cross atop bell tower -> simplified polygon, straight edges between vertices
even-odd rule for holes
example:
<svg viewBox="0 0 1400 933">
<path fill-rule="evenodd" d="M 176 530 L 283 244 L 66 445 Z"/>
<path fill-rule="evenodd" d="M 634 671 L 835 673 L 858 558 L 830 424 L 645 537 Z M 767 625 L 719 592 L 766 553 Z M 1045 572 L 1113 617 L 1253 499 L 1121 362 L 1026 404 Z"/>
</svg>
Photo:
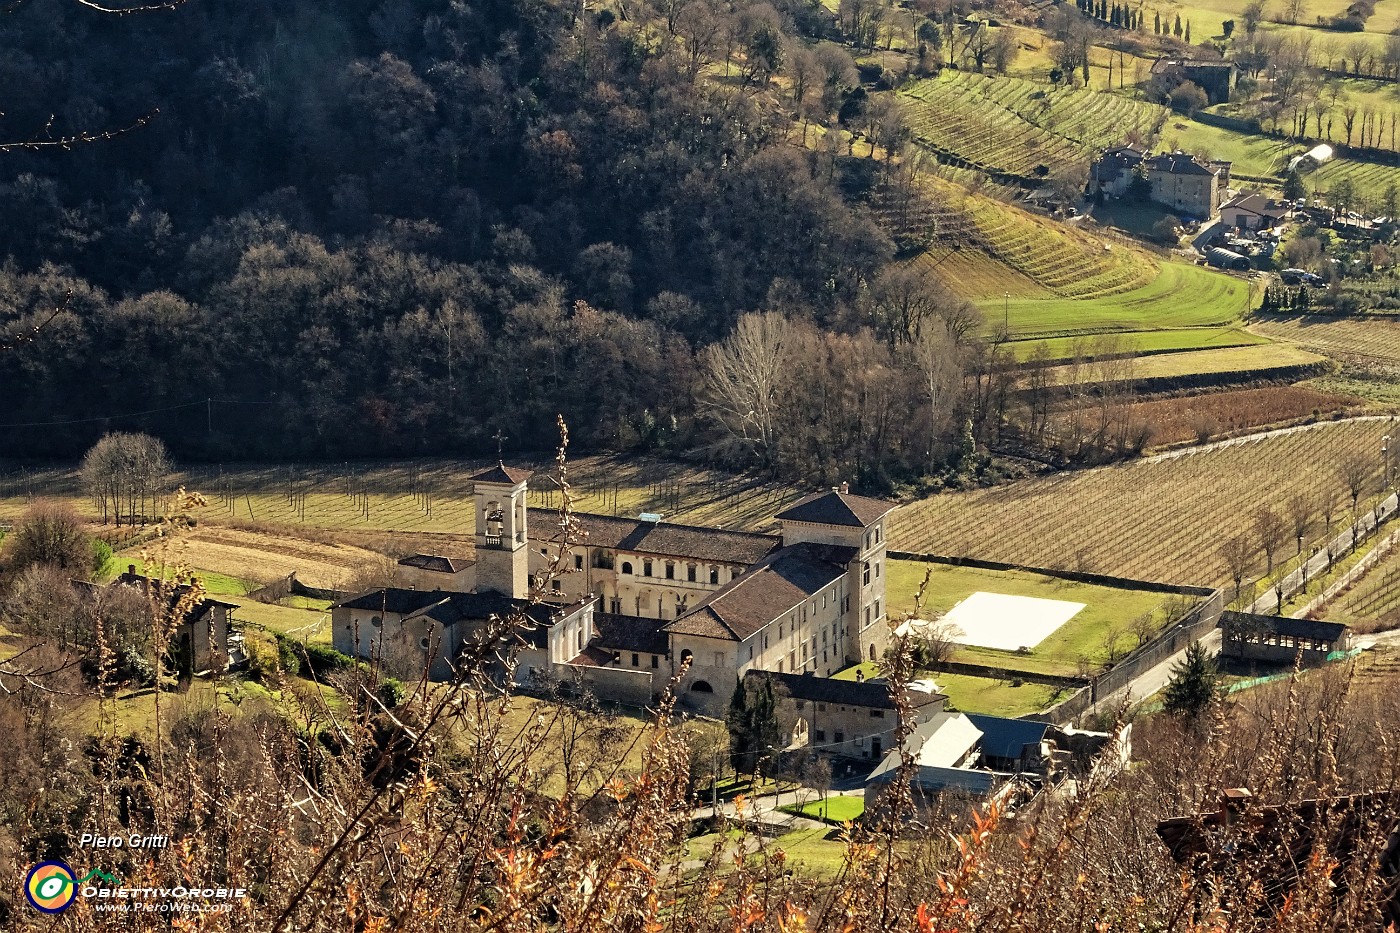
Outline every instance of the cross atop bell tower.
<svg viewBox="0 0 1400 933">
<path fill-rule="evenodd" d="M 473 475 L 475 507 L 475 542 L 477 562 L 477 590 L 500 593 L 515 598 L 526 598 L 529 592 L 528 559 L 527 499 L 529 471 L 508 467 L 498 460 L 498 465 Z M 500 446 L 506 438 L 498 431 L 495 438 Z"/>
</svg>

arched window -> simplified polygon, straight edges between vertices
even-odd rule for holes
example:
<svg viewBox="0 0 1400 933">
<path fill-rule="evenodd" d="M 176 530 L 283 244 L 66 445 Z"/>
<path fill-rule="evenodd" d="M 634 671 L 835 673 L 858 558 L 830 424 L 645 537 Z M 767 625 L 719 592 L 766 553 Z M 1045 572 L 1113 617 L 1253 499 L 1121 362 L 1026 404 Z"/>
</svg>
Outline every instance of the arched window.
<svg viewBox="0 0 1400 933">
<path fill-rule="evenodd" d="M 872 661 L 876 660 L 876 649 L 874 644 L 869 645 L 869 659 Z"/>
<path fill-rule="evenodd" d="M 685 649 L 681 651 L 680 660 L 682 664 L 690 661 L 693 656 L 693 652 L 689 649 Z"/>
<path fill-rule="evenodd" d="M 644 560 L 643 565 L 643 575 L 650 578 L 653 574 L 653 568 L 651 560 Z"/>
<path fill-rule="evenodd" d="M 701 680 L 697 680 L 692 684 L 690 688 L 692 692 L 714 694 L 714 689 L 708 682 Z"/>
<path fill-rule="evenodd" d="M 629 575 L 633 573 L 633 567 L 631 561 L 624 561 L 621 565 L 621 572 Z"/>
</svg>

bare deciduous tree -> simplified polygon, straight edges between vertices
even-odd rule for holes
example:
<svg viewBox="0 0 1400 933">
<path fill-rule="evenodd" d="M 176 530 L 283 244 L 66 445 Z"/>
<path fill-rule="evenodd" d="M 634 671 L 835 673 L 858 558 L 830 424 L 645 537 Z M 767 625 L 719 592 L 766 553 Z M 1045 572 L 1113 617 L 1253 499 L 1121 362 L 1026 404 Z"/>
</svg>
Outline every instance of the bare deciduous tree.
<svg viewBox="0 0 1400 933">
<path fill-rule="evenodd" d="M 162 483 L 170 472 L 170 465 L 163 441 L 145 434 L 111 433 L 103 437 L 84 457 L 82 468 L 83 481 L 89 494 L 101 510 L 103 522 L 113 521 L 119 526 L 124 519 L 133 524 L 153 516 L 162 490 Z M 154 510 L 148 515 L 147 505 Z"/>
<path fill-rule="evenodd" d="M 788 368 L 788 358 L 795 335 L 791 323 L 781 314 L 768 312 L 748 314 L 741 317 L 729 338 L 706 349 L 703 355 L 704 384 L 701 402 L 702 410 L 719 425 L 723 433 L 722 447 L 730 453 L 742 453 L 753 456 L 765 467 L 774 463 Z"/>
</svg>

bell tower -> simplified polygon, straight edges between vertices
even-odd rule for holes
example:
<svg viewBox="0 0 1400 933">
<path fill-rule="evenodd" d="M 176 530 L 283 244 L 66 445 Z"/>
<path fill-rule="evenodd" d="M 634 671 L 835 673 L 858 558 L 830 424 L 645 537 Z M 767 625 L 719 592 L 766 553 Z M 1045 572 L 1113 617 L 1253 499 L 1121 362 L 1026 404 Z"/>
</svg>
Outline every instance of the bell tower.
<svg viewBox="0 0 1400 933">
<path fill-rule="evenodd" d="M 470 477 L 474 483 L 475 515 L 476 578 L 477 590 L 493 592 L 515 598 L 526 598 L 529 593 L 527 511 L 528 471 L 507 467 L 501 461 L 495 466 Z"/>
</svg>

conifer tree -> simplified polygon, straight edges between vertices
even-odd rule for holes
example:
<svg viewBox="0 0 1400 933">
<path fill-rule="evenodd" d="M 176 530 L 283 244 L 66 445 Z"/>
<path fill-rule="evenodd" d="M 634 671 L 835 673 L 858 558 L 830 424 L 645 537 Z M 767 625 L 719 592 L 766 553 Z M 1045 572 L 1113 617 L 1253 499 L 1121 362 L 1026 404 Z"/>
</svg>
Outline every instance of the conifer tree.
<svg viewBox="0 0 1400 933">
<path fill-rule="evenodd" d="M 1160 35 L 1162 30 L 1160 11 L 1155 11 L 1154 16 L 1154 34 Z"/>
<path fill-rule="evenodd" d="M 1184 37 L 1184 41 L 1189 44 L 1191 41 L 1191 32 L 1189 20 L 1185 26 Z"/>
<path fill-rule="evenodd" d="M 1184 658 L 1172 668 L 1172 677 L 1164 691 L 1164 707 L 1167 712 L 1192 718 L 1200 716 L 1208 707 L 1217 690 L 1218 673 L 1214 663 L 1199 642 L 1193 642 L 1188 648 Z"/>
</svg>

